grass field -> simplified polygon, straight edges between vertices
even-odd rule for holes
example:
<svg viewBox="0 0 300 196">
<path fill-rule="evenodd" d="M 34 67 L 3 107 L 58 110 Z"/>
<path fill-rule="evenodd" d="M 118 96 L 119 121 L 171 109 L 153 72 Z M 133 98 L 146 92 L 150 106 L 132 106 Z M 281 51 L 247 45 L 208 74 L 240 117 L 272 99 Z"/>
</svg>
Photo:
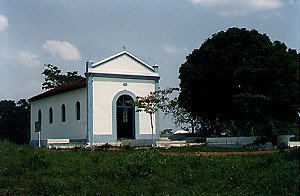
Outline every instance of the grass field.
<svg viewBox="0 0 300 196">
<path fill-rule="evenodd" d="M 226 149 L 219 150 L 205 147 L 185 148 L 165 150 L 124 150 L 126 149 L 104 151 L 76 150 L 61 150 L 35 149 L 24 146 L 16 145 L 5 141 L 0 143 L 0 195 L 299 195 L 299 150 L 287 150 L 283 152 L 275 152 L 267 154 L 252 154 L 217 156 L 202 156 L 199 152 L 207 151 L 211 152 L 220 151 L 225 153 Z"/>
</svg>

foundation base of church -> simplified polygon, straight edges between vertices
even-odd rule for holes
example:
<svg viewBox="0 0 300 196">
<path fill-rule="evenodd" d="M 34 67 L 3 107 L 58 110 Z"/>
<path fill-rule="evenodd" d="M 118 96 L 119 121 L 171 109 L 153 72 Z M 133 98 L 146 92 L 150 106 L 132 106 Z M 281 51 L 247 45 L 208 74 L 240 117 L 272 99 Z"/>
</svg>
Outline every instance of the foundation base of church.
<svg viewBox="0 0 300 196">
<path fill-rule="evenodd" d="M 122 139 L 115 142 L 106 142 L 94 143 L 94 146 L 100 146 L 107 145 L 107 144 L 114 147 L 151 147 L 152 145 L 152 139 L 140 139 L 136 140 L 130 139 Z M 155 142 L 158 140 L 156 139 L 153 141 Z"/>
<path fill-rule="evenodd" d="M 70 139 L 70 143 L 53 143 L 49 144 L 46 140 L 42 140 L 40 141 L 40 145 L 41 147 L 52 148 L 82 148 L 108 145 L 114 147 L 151 147 L 153 142 L 152 139 L 136 139 L 138 140 L 130 139 L 122 139 L 115 141 L 110 141 L 106 142 L 105 140 L 94 142 L 92 146 L 90 145 L 92 144 L 88 142 L 87 143 L 85 139 Z M 30 142 L 30 146 L 33 147 L 38 147 L 39 145 L 39 141 L 37 140 L 31 140 Z M 158 141 L 158 139 L 154 139 L 154 142 Z"/>
</svg>

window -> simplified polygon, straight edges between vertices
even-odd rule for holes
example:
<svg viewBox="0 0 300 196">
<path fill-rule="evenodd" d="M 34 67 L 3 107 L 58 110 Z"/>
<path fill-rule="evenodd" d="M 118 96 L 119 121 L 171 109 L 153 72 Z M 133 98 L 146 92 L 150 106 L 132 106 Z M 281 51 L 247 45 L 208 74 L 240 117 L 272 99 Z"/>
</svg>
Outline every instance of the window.
<svg viewBox="0 0 300 196">
<path fill-rule="evenodd" d="M 126 123 L 128 122 L 128 108 L 123 108 L 123 122 Z"/>
<path fill-rule="evenodd" d="M 117 101 L 117 107 L 120 108 L 120 112 L 122 112 L 120 117 L 121 117 L 120 120 L 124 123 L 128 123 L 129 121 L 130 109 L 132 109 L 132 107 L 133 107 L 131 103 L 134 100 L 128 95 L 123 95 L 119 97 Z"/>
<path fill-rule="evenodd" d="M 76 119 L 79 120 L 80 120 L 80 103 L 78 100 L 76 103 Z"/>
<path fill-rule="evenodd" d="M 53 110 L 51 106 L 49 109 L 49 123 L 52 124 L 53 122 Z"/>
<path fill-rule="evenodd" d="M 62 104 L 61 109 L 61 120 L 62 122 L 66 122 L 66 111 L 65 106 L 66 105 Z"/>
<path fill-rule="evenodd" d="M 41 110 L 39 108 L 38 113 L 38 121 L 41 122 L 42 118 Z"/>
</svg>

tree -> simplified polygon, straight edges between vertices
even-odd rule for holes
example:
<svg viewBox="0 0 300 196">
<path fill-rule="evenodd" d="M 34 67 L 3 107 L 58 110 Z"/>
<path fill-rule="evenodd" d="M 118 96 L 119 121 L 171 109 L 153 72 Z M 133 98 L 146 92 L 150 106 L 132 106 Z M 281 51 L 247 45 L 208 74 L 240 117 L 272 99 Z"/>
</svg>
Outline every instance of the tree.
<svg viewBox="0 0 300 196">
<path fill-rule="evenodd" d="M 13 138 L 12 133 L 15 128 L 14 122 L 16 118 L 16 113 L 15 102 L 10 100 L 2 100 L 0 103 L 0 138 L 3 139 L 7 139 L 12 140 Z M 14 126 L 11 126 L 12 125 Z"/>
<path fill-rule="evenodd" d="M 178 98 L 176 97 L 170 100 L 164 102 L 166 103 L 161 104 L 161 108 L 160 109 L 166 114 L 171 114 L 173 118 L 174 122 L 176 126 L 188 131 L 189 130 L 191 130 L 193 134 L 194 133 L 200 130 L 202 124 L 202 127 L 204 123 L 203 123 L 201 118 L 192 114 L 192 113 L 183 108 L 179 106 Z"/>
<path fill-rule="evenodd" d="M 192 130 L 192 134 L 199 130 L 201 126 L 204 127 L 205 125 L 201 118 L 192 114 L 192 113 L 179 106 L 178 97 L 169 98 L 171 94 L 179 91 L 179 88 L 172 88 L 170 87 L 165 89 L 152 92 L 148 95 L 144 97 L 137 97 L 137 101 L 132 104 L 138 106 L 138 112 L 144 111 L 150 115 L 150 120 L 152 132 L 153 132 L 153 128 L 152 115 L 159 110 L 166 114 L 172 115 L 174 122 L 176 126 L 186 130 Z"/>
<path fill-rule="evenodd" d="M 16 104 L 14 101 L 8 100 L 4 100 L 0 101 L 0 139 L 7 139 L 14 142 L 22 144 L 25 144 L 29 142 L 30 126 L 30 107 L 28 101 L 24 99 L 20 99 Z"/>
<path fill-rule="evenodd" d="M 150 92 L 150 94 L 146 96 L 142 97 L 138 96 L 134 102 L 132 104 L 138 107 L 137 112 L 142 112 L 142 111 L 148 114 L 149 114 L 150 120 L 151 131 L 152 139 L 152 147 L 155 147 L 154 138 L 153 133 L 154 135 L 153 124 L 153 115 L 160 109 L 164 107 L 169 100 L 170 99 L 166 96 L 169 94 L 174 91 L 173 90 L 172 88 L 168 88 L 164 90 L 154 91 L 156 92 Z"/>
<path fill-rule="evenodd" d="M 61 74 L 61 70 L 56 66 L 51 64 L 44 64 L 45 67 L 47 67 L 42 73 L 45 77 L 45 81 L 42 85 L 42 89 L 52 89 L 62 85 L 70 83 L 78 80 L 83 79 L 83 77 L 79 75 L 77 71 L 69 72 L 68 71 L 66 75 Z"/>
<path fill-rule="evenodd" d="M 250 30 L 235 28 L 230 28 L 225 32 L 221 31 L 205 41 L 198 50 L 196 49 L 186 57 L 186 62 L 182 64 L 179 70 L 179 75 L 181 91 L 179 95 L 179 105 L 195 115 L 210 122 L 212 129 L 216 129 L 217 122 L 225 123 L 232 121 L 238 134 L 243 130 L 256 130 L 257 134 L 267 135 L 275 131 L 277 125 L 281 122 L 297 123 L 297 110 L 299 106 L 299 55 L 295 50 L 287 49 L 286 45 L 278 41 L 271 42 L 269 38 L 266 34 L 261 34 L 254 30 Z M 268 124 L 269 133 L 263 133 L 262 130 L 266 130 Z"/>
</svg>

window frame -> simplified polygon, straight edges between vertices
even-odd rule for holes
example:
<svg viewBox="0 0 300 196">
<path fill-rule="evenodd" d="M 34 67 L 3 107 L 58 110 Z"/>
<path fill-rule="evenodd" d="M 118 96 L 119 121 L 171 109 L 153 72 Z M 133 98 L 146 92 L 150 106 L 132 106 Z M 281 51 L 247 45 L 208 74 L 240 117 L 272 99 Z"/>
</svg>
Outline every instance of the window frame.
<svg viewBox="0 0 300 196">
<path fill-rule="evenodd" d="M 76 120 L 81 120 L 81 105 L 79 101 L 77 101 L 75 105 L 75 109 L 77 110 L 75 110 Z"/>
<path fill-rule="evenodd" d="M 66 108 L 65 104 L 62 104 L 61 109 L 61 122 L 66 122 Z"/>
<path fill-rule="evenodd" d="M 37 121 L 38 120 L 40 123 L 42 120 L 42 113 L 40 108 L 38 111 Z"/>
<path fill-rule="evenodd" d="M 51 106 L 49 109 L 49 124 L 53 124 L 53 109 Z"/>
</svg>

